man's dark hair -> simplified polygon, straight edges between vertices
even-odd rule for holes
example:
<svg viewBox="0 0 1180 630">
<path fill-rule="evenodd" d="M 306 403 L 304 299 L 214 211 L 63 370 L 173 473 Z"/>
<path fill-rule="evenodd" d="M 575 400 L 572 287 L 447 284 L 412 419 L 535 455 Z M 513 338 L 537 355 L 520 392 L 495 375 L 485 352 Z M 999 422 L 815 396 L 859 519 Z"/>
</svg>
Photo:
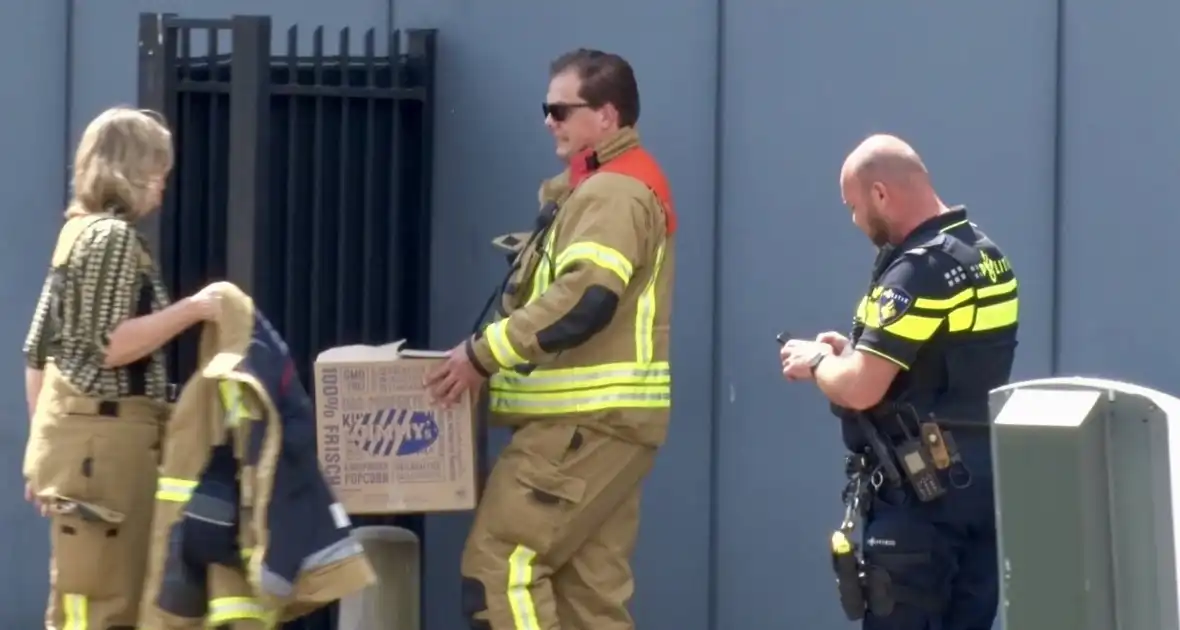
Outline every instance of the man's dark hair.
<svg viewBox="0 0 1180 630">
<path fill-rule="evenodd" d="M 571 71 L 575 72 L 581 81 L 580 97 L 593 107 L 598 108 L 610 103 L 619 112 L 619 126 L 635 126 L 640 112 L 639 93 L 634 73 L 630 64 L 620 56 L 593 49 L 578 49 L 562 55 L 550 64 L 550 78 Z"/>
</svg>

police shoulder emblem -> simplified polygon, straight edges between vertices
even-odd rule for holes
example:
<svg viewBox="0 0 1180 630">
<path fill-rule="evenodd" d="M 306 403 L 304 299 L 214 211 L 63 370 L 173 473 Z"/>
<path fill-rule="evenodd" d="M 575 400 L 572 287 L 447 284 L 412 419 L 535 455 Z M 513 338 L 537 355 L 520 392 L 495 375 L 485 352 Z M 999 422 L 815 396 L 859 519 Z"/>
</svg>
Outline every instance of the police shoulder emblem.
<svg viewBox="0 0 1180 630">
<path fill-rule="evenodd" d="M 877 300 L 878 317 L 881 326 L 886 326 L 899 320 L 913 305 L 913 297 L 900 288 L 891 287 L 883 290 Z"/>
</svg>

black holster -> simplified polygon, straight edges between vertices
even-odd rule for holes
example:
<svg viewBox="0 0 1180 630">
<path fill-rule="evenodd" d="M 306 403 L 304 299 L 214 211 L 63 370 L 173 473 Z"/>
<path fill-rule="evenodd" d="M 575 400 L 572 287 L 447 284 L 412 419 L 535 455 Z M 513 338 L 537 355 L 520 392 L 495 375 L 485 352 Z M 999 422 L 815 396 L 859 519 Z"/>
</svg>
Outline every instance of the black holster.
<svg viewBox="0 0 1180 630">
<path fill-rule="evenodd" d="M 863 564 L 855 552 L 839 554 L 833 553 L 833 567 L 836 575 L 840 604 L 848 620 L 857 621 L 864 617 L 866 608 L 865 587 L 863 580 Z"/>
</svg>

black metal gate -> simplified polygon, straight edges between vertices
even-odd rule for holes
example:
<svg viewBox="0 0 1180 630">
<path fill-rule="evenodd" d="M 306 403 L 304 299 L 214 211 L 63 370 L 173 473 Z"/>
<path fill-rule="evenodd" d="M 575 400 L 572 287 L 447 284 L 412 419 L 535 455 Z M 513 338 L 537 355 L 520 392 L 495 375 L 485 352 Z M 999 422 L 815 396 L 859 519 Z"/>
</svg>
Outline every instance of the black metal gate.
<svg viewBox="0 0 1180 630">
<path fill-rule="evenodd" d="M 270 18 L 240 15 L 224 20 L 186 19 L 164 14 L 140 14 L 139 104 L 164 114 L 174 132 L 177 161 L 161 213 L 145 228 L 160 258 L 164 279 L 176 296 L 189 295 L 211 281 L 226 278 L 250 293 L 288 342 L 309 391 L 314 357 L 325 348 L 350 343 L 383 343 L 403 338 L 422 348 L 428 341 L 430 210 L 432 171 L 435 31 L 423 29 L 389 33 L 387 51 L 378 55 L 376 31 L 369 29 L 356 43 L 347 28 L 338 33 L 334 54 L 326 54 L 323 27 L 314 29 L 310 54 L 300 54 L 296 26 L 286 32 L 286 54 L 273 56 Z M 174 379 L 182 383 L 196 367 L 195 331 L 173 345 L 169 368 Z M 333 628 L 331 610 L 286 626 L 313 629 Z M 423 534 L 421 517 L 399 517 L 391 522 Z"/>
</svg>

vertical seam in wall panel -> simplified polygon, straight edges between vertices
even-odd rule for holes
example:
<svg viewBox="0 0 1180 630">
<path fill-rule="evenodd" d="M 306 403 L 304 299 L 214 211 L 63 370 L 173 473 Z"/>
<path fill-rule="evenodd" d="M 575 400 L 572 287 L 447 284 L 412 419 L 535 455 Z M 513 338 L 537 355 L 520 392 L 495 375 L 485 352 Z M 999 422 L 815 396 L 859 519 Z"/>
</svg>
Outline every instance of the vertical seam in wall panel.
<svg viewBox="0 0 1180 630">
<path fill-rule="evenodd" d="M 64 64 L 62 69 L 64 85 L 63 122 L 63 137 L 62 206 L 63 210 L 68 206 L 71 194 L 70 183 L 72 168 L 72 124 L 74 69 L 75 4 L 75 0 L 63 0 L 65 9 L 63 26 L 64 34 Z"/>
<path fill-rule="evenodd" d="M 724 258 L 722 248 L 722 214 L 720 209 L 723 201 L 724 84 L 723 79 L 725 55 L 724 0 L 716 0 L 715 23 L 715 69 L 713 179 L 714 192 L 712 237 L 713 241 L 712 327 L 711 378 L 712 411 L 711 416 L 709 452 L 709 517 L 707 570 L 707 629 L 718 630 L 719 582 L 718 574 L 720 507 L 719 499 L 720 437 L 721 415 L 724 398 L 721 394 L 722 360 L 722 286 Z"/>
<path fill-rule="evenodd" d="M 1055 89 L 1053 157 L 1053 197 L 1051 217 L 1052 225 L 1051 244 L 1052 248 L 1051 277 L 1051 300 L 1050 375 L 1057 375 L 1060 366 L 1062 298 L 1063 246 L 1064 215 L 1063 198 L 1065 122 L 1064 117 L 1065 99 L 1064 92 L 1065 76 L 1064 72 L 1065 56 L 1065 0 L 1056 0 Z"/>
</svg>

